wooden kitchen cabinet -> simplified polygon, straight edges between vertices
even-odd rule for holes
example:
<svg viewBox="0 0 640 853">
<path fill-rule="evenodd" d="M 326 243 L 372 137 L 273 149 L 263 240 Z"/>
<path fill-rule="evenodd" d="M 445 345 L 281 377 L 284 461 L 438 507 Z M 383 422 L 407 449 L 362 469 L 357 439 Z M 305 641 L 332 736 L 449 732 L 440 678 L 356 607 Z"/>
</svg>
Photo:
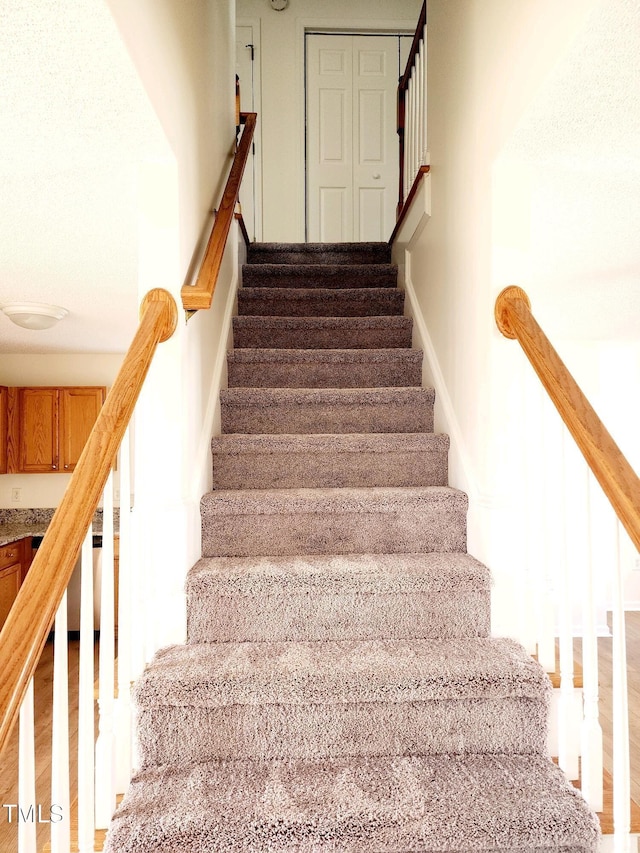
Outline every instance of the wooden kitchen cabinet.
<svg viewBox="0 0 640 853">
<path fill-rule="evenodd" d="M 0 474 L 7 473 L 8 469 L 8 388 L 0 385 Z"/>
<path fill-rule="evenodd" d="M 58 390 L 54 388 L 19 388 L 18 393 L 18 471 L 22 473 L 47 473 L 58 468 Z"/>
<path fill-rule="evenodd" d="M 9 459 L 9 471 L 23 473 L 52 473 L 73 471 L 105 398 L 106 391 L 105 387 L 84 386 L 80 387 L 34 387 L 17 389 L 17 416 L 13 420 L 17 434 L 13 443 L 17 449 L 16 460 Z"/>
<path fill-rule="evenodd" d="M 0 547 L 0 628 L 2 627 L 17 595 L 21 584 L 28 570 L 31 561 L 30 557 L 31 551 L 31 537 L 29 537 Z"/>
</svg>

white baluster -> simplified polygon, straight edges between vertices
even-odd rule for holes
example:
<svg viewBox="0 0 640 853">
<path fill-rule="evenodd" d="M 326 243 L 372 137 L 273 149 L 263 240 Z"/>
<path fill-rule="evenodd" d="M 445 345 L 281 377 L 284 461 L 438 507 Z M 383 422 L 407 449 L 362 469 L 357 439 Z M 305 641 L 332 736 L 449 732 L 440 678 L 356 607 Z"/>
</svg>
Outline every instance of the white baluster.
<svg viewBox="0 0 640 853">
<path fill-rule="evenodd" d="M 423 116 L 421 124 L 422 130 L 422 135 L 421 164 L 427 164 L 428 154 L 427 117 L 428 92 L 427 87 L 427 29 L 426 24 L 423 30 L 421 47 L 422 61 L 422 86 Z"/>
<path fill-rule="evenodd" d="M 31 679 L 20 709 L 19 720 L 19 758 L 18 781 L 18 853 L 37 853 L 36 827 L 39 815 L 38 810 L 39 806 L 36 800 L 35 777 L 35 740 L 34 717 L 34 692 L 33 679 Z M 48 819 L 48 814 L 42 816 Z"/>
<path fill-rule="evenodd" d="M 561 479 L 558 489 L 561 499 L 556 523 L 560 523 L 560 537 L 558 558 L 559 574 L 559 647 L 560 669 L 560 693 L 558 705 L 559 765 L 572 780 L 579 779 L 579 766 L 578 755 L 574 740 L 575 727 L 573 718 L 575 706 L 573 636 L 573 618 L 571 592 L 571 576 L 567 558 L 568 546 L 566 534 L 566 519 L 567 483 L 565 457 L 566 429 L 561 429 L 561 463 L 558 469 Z"/>
<path fill-rule="evenodd" d="M 538 512 L 538 535 L 545 530 L 542 546 L 543 565 L 545 569 L 541 631 L 538 646 L 538 659 L 547 672 L 556 672 L 556 648 L 555 644 L 558 597 L 558 577 L 557 564 L 558 560 L 557 539 L 557 506 L 552 502 L 556 492 L 557 465 L 554 455 L 557 451 L 557 423 L 556 416 L 544 394 L 543 389 L 539 388 L 538 393 L 540 404 L 540 431 L 542 442 L 542 459 L 546 460 L 540 468 L 540 494 L 547 496 Z"/>
<path fill-rule="evenodd" d="M 120 482 L 119 544 L 118 623 L 118 697 L 115 703 L 114 723 L 116 738 L 116 793 L 124 793 L 127 789 L 131 773 L 131 706 L 130 702 L 131 660 L 131 529 L 130 497 L 131 493 L 130 436 L 127 429 L 120 450 L 119 460 Z"/>
<path fill-rule="evenodd" d="M 99 675 L 99 709 L 98 738 L 96 744 L 95 779 L 96 805 L 95 820 L 96 828 L 103 829 L 107 827 L 115 809 L 116 797 L 116 789 L 114 719 L 114 683 L 115 661 L 114 612 L 114 540 L 113 517 L 113 472 L 111 472 L 106 483 L 103 499 L 103 525 L 101 561 L 100 616 Z"/>
<path fill-rule="evenodd" d="M 415 169 L 416 175 L 421 164 L 422 140 L 422 127 L 423 105 L 422 72 L 422 61 L 421 50 L 419 49 L 415 58 L 416 65 L 415 69 L 416 79 L 416 167 Z"/>
<path fill-rule="evenodd" d="M 418 164 L 418 98 L 419 94 L 418 89 L 418 83 L 417 68 L 415 62 L 412 73 L 413 104 L 412 115 L 412 153 L 411 176 L 411 186 L 417 174 Z"/>
<path fill-rule="evenodd" d="M 51 791 L 51 804 L 56 807 L 56 820 L 51 822 L 51 853 L 68 853 L 70 846 L 70 779 L 69 764 L 69 708 L 68 695 L 69 681 L 68 658 L 67 603 L 67 594 L 65 590 L 55 618 L 52 726 Z M 58 820 L 57 815 L 61 815 L 62 819 Z"/>
<path fill-rule="evenodd" d="M 582 651 L 583 681 L 583 709 L 584 715 L 581 730 L 581 790 L 590 807 L 600 813 L 603 809 L 603 740 L 599 717 L 598 660 L 597 632 L 592 551 L 590 537 L 591 503 L 590 499 L 591 481 L 588 468 L 583 465 L 585 502 L 586 528 L 585 546 L 581 562 L 584 566 L 583 599 L 583 628 Z"/>
<path fill-rule="evenodd" d="M 80 657 L 79 664 L 78 725 L 78 848 L 81 853 L 87 853 L 94 850 L 94 838 L 95 834 L 94 821 L 94 750 L 95 746 L 94 711 L 94 631 L 93 558 L 92 527 L 90 526 L 82 546 L 81 561 Z"/>
<path fill-rule="evenodd" d="M 420 45 L 418 70 L 419 88 L 419 105 L 418 128 L 418 166 L 424 165 L 426 144 L 426 45 L 423 40 Z"/>
<path fill-rule="evenodd" d="M 616 526 L 616 557 L 614 567 L 612 589 L 613 676 L 613 812 L 614 846 L 615 853 L 630 853 L 630 772 L 626 640 L 622 569 L 620 557 L 620 530 L 619 522 Z"/>
<path fill-rule="evenodd" d="M 413 174 L 414 152 L 414 97 L 415 91 L 413 73 L 413 69 L 408 83 L 407 96 L 406 131 L 407 146 L 407 158 L 406 181 L 407 185 L 406 194 L 407 196 L 411 188 L 414 176 Z"/>
</svg>

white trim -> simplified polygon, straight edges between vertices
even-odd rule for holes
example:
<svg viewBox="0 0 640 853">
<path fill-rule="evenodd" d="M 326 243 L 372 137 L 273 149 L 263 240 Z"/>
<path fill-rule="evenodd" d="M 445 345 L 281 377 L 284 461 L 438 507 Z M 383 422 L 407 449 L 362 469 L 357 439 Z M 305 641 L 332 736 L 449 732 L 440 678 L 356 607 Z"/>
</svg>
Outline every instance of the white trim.
<svg viewBox="0 0 640 853">
<path fill-rule="evenodd" d="M 216 426 L 220 421 L 220 390 L 226 386 L 227 353 L 232 347 L 232 320 L 235 310 L 238 289 L 240 285 L 240 271 L 244 255 L 244 239 L 241 234 L 237 221 L 233 221 L 232 231 L 236 247 L 234 254 L 232 277 L 224 308 L 222 324 L 205 413 L 195 464 L 193 470 L 199 472 L 211 466 L 211 440 L 216 431 Z M 187 500 L 199 503 L 201 496 L 199 489 L 199 477 L 192 480 Z M 231 249 L 232 240 L 228 244 Z"/>
<path fill-rule="evenodd" d="M 255 150 L 254 160 L 255 170 L 254 203 L 255 207 L 255 220 L 254 225 L 256 242 L 262 241 L 263 235 L 263 157 L 262 134 L 262 80 L 261 69 L 262 65 L 261 38 L 261 18 L 238 18 L 235 23 L 235 27 L 245 26 L 253 28 L 253 39 L 255 56 L 253 67 L 254 80 L 253 85 L 254 108 L 257 114 L 256 126 L 253 139 Z"/>
<path fill-rule="evenodd" d="M 436 400 L 442 411 L 447 431 L 451 439 L 450 454 L 457 456 L 465 478 L 464 489 L 470 498 L 486 507 L 493 506 L 493 498 L 488 495 L 481 495 L 470 461 L 462 433 L 435 349 L 424 318 L 420 310 L 410 272 L 410 253 L 405 251 L 406 262 L 405 283 L 405 291 L 408 298 L 405 304 L 405 313 L 413 319 L 416 341 L 423 351 L 431 372 L 436 393 Z"/>
</svg>

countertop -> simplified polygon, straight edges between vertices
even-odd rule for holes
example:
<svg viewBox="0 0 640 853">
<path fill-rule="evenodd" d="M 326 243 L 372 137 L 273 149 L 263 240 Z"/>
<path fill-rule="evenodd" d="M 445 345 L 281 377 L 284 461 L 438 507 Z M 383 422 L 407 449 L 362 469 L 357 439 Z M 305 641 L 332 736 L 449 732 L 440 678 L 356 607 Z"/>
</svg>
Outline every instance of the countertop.
<svg viewBox="0 0 640 853">
<path fill-rule="evenodd" d="M 44 536 L 55 511 L 51 508 L 29 510 L 9 509 L 0 510 L 0 547 L 27 537 Z M 97 510 L 93 520 L 93 534 L 102 534 L 102 510 Z M 118 509 L 114 514 L 114 526 L 116 533 L 118 530 Z"/>
</svg>

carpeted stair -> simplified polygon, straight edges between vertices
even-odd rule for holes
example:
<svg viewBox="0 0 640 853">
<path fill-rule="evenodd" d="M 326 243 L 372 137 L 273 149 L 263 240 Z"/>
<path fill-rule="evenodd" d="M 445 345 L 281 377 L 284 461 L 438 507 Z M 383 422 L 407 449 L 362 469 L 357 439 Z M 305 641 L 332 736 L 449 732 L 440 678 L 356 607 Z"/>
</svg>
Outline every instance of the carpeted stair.
<svg viewBox="0 0 640 853">
<path fill-rule="evenodd" d="M 105 849 L 112 853 L 270 851 L 381 853 L 596 853 L 599 832 L 596 818 L 546 754 L 550 682 L 538 664 L 514 641 L 489 637 L 490 581 L 487 568 L 466 553 L 466 495 L 447 486 L 448 437 L 433 434 L 433 389 L 421 388 L 421 352 L 411 349 L 411 322 L 403 316 L 403 297 L 385 244 L 293 245 L 253 245 L 244 269 L 229 365 L 229 388 L 221 393 L 222 435 L 213 439 L 213 491 L 201 499 L 203 556 L 187 579 L 188 644 L 160 650 L 135 687 L 140 769 L 112 823 Z"/>
</svg>

